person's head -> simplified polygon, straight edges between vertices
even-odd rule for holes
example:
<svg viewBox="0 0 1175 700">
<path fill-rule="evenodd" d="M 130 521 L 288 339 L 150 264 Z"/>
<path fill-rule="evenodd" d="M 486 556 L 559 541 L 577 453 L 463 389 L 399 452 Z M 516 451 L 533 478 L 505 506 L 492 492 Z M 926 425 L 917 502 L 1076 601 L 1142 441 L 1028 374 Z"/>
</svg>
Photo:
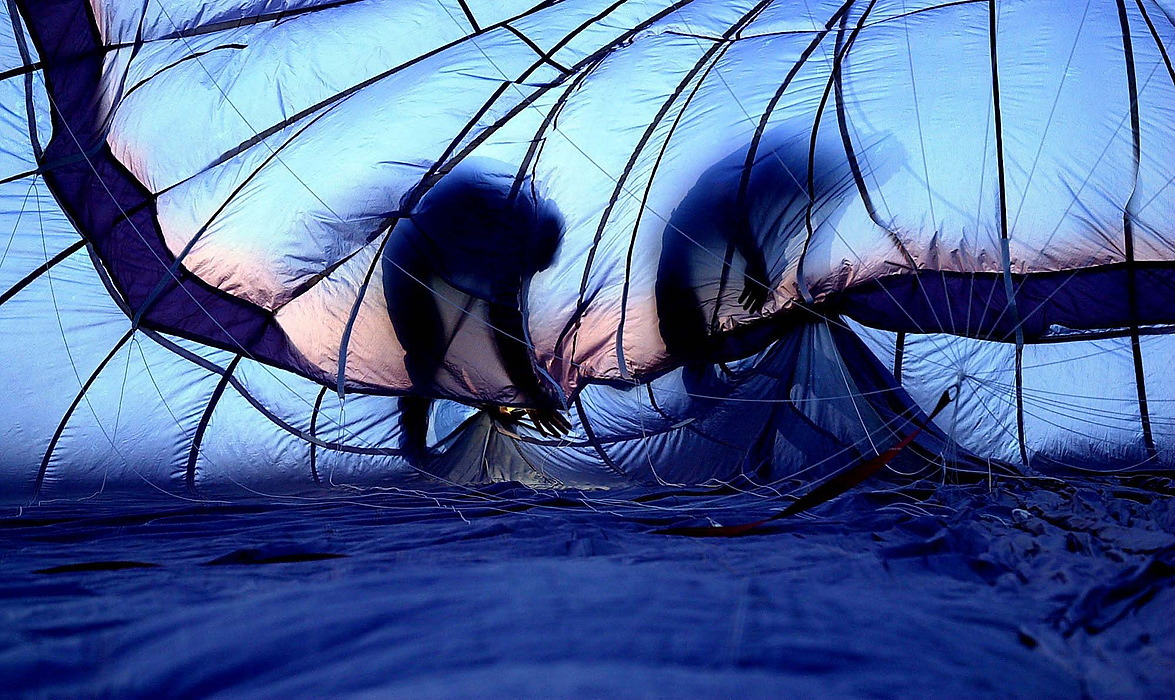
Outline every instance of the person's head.
<svg viewBox="0 0 1175 700">
<path fill-rule="evenodd" d="M 540 188 L 529 175 L 518 178 L 517 168 L 503 162 L 485 158 L 467 158 L 439 178 L 414 207 L 411 216 L 412 220 L 430 235 L 441 241 L 448 237 L 492 236 L 504 246 L 517 246 L 515 253 L 530 275 L 551 265 L 558 248 L 564 228 L 564 220 L 553 201 L 543 197 Z"/>
<path fill-rule="evenodd" d="M 518 225 L 528 226 L 530 244 L 525 252 L 524 259 L 528 270 L 533 273 L 545 269 L 550 266 L 554 259 L 561 241 L 564 229 L 564 219 L 552 200 L 537 197 L 534 190 L 525 186 L 518 196 L 515 205 L 518 215 Z"/>
</svg>

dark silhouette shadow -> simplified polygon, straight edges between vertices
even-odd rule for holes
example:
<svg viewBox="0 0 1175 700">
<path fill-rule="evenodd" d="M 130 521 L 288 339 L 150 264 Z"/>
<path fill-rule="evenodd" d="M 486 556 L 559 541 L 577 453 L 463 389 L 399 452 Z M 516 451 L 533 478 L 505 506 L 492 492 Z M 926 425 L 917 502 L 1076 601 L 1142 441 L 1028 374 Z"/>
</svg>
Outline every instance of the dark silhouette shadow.
<svg viewBox="0 0 1175 700">
<path fill-rule="evenodd" d="M 765 259 L 751 232 L 746 218 L 729 211 L 727 216 L 714 222 L 714 227 L 690 235 L 667 228 L 659 266 L 656 293 L 661 336 L 671 355 L 689 362 L 719 359 L 718 334 L 719 288 L 727 286 L 735 261 L 727 262 L 734 253 L 742 258 L 742 285 L 738 302 L 749 314 L 762 310 L 770 291 Z"/>
<path fill-rule="evenodd" d="M 540 431 L 563 432 L 569 427 L 558 411 L 562 402 L 538 375 L 531 361 L 524 318 L 524 292 L 531 277 L 552 263 L 563 229 L 563 220 L 553 203 L 540 197 L 530 177 L 518 179 L 508 164 L 486 159 L 467 159 L 441 178 L 394 228 L 383 256 L 383 283 L 391 321 L 405 352 L 405 362 L 414 395 L 401 399 L 403 447 L 410 456 L 424 455 L 431 398 L 423 396 L 435 391 L 437 376 L 444 364 L 448 346 L 438 294 L 439 282 L 483 304 L 484 315 L 475 321 L 489 326 L 493 347 L 504 371 L 527 404 L 537 409 L 530 414 Z"/>
<path fill-rule="evenodd" d="M 789 262 L 802 252 L 809 206 L 809 186 L 815 193 L 815 208 L 837 200 L 853 187 L 852 175 L 842 155 L 829 155 L 826 145 L 810 155 L 810 132 L 806 124 L 803 129 L 786 126 L 766 135 L 758 145 L 749 171 L 747 165 L 748 146 L 737 150 L 705 171 L 673 212 L 663 234 L 656 289 L 660 333 L 671 357 L 686 364 L 721 362 L 755 353 L 771 341 L 765 323 L 740 323 L 737 329 L 729 328 L 731 315 L 754 316 L 764 309 Z M 809 162 L 815 163 L 815 172 L 809 181 Z"/>
</svg>

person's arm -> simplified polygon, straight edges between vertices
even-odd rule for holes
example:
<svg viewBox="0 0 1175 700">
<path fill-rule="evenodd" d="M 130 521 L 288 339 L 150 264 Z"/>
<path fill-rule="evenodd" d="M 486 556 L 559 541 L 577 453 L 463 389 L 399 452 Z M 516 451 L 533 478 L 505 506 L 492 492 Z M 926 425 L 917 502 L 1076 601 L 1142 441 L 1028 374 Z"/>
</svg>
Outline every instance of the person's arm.
<svg viewBox="0 0 1175 700">
<path fill-rule="evenodd" d="M 527 411 L 539 432 L 545 435 L 557 436 L 570 431 L 570 423 L 560 412 L 559 402 L 550 393 L 538 377 L 531 362 L 529 349 L 525 342 L 524 318 L 520 310 L 506 305 L 490 303 L 489 317 L 500 358 L 511 381 L 536 407 Z"/>
<path fill-rule="evenodd" d="M 762 309 L 771 291 L 766 264 L 762 250 L 758 246 L 746 216 L 739 216 L 732 226 L 732 242 L 736 249 L 746 262 L 742 292 L 738 300 L 746 311 L 756 313 Z"/>
</svg>

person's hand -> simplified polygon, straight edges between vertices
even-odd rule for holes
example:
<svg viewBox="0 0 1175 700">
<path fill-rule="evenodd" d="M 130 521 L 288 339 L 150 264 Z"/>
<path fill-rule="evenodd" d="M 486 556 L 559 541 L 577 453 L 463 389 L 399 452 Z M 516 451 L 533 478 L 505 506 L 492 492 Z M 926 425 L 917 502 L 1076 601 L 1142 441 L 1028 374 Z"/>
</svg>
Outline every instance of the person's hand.
<svg viewBox="0 0 1175 700">
<path fill-rule="evenodd" d="M 541 407 L 524 409 L 499 406 L 491 414 L 494 419 L 502 423 L 515 423 L 525 418 L 529 418 L 535 429 L 542 435 L 552 437 L 559 437 L 568 433 L 571 427 L 570 422 L 561 412 L 558 404 L 553 401 L 543 401 Z"/>
<path fill-rule="evenodd" d="M 749 261 L 744 276 L 744 282 L 742 292 L 738 300 L 739 304 L 747 311 L 751 313 L 758 313 L 763 307 L 768 297 L 770 290 L 767 279 L 766 271 L 761 263 L 756 264 Z"/>
<path fill-rule="evenodd" d="M 526 409 L 527 414 L 540 434 L 551 437 L 560 437 L 567 434 L 571 430 L 571 425 L 567 418 L 556 408 L 552 407 Z"/>
</svg>

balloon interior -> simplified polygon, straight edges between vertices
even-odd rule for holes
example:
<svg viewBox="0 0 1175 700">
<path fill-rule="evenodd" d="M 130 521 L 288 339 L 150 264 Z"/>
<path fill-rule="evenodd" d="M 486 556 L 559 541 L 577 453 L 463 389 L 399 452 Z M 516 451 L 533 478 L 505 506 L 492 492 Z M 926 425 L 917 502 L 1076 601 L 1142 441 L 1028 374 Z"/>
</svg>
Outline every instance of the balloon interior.
<svg viewBox="0 0 1175 700">
<path fill-rule="evenodd" d="M 1175 186 L 1175 78 L 1171 11 L 1164 2 L 1021 2 L 633 0 L 626 2 L 127 2 L 123 0 L 18 0 L 1 10 L 0 310 L 6 390 L 0 397 L 0 494 L 11 503 L 155 490 L 194 498 L 407 484 L 470 488 L 506 481 L 557 489 L 701 485 L 792 496 L 872 476 L 965 480 L 1169 470 L 1175 462 Z"/>
</svg>

